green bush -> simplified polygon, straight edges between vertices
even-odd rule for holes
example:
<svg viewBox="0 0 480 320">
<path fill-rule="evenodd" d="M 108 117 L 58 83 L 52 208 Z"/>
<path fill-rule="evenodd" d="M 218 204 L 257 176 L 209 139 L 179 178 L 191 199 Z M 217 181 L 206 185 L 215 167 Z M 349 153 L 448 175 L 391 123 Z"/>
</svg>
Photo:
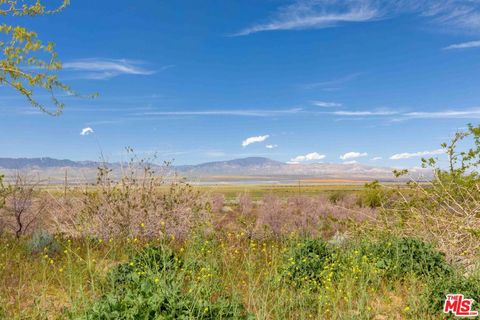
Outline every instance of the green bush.
<svg viewBox="0 0 480 320">
<path fill-rule="evenodd" d="M 29 252 L 34 254 L 43 253 L 53 254 L 61 251 L 61 247 L 60 245 L 51 234 L 45 231 L 41 230 L 39 231 L 35 231 L 30 239 L 28 240 L 27 245 Z"/>
<path fill-rule="evenodd" d="M 445 299 L 447 294 L 463 294 L 466 298 L 475 299 L 474 309 L 478 309 L 480 294 L 480 279 L 477 277 L 467 277 L 456 274 L 427 280 L 427 286 L 424 295 L 428 310 L 432 314 L 437 313 L 441 313 Z"/>
<path fill-rule="evenodd" d="M 385 202 L 386 196 L 385 192 L 382 187 L 378 181 L 374 181 L 370 183 L 366 183 L 360 197 L 362 205 L 366 207 L 376 208 L 381 206 Z"/>
<path fill-rule="evenodd" d="M 326 242 L 320 239 L 307 239 L 297 243 L 290 251 L 286 267 L 284 272 L 289 280 L 299 285 L 306 281 L 319 280 L 321 276 L 321 273 L 326 265 L 333 259 L 335 250 Z"/>
<path fill-rule="evenodd" d="M 330 193 L 328 197 L 329 201 L 335 204 L 342 200 L 346 197 L 347 192 L 343 191 L 334 191 Z"/>
<path fill-rule="evenodd" d="M 203 286 L 195 281 L 194 272 L 187 272 L 184 268 L 184 261 L 165 245 L 157 247 L 148 247 L 133 258 L 130 262 L 119 265 L 109 274 L 106 293 L 89 309 L 83 315 L 71 317 L 77 319 L 246 319 L 247 317 L 244 307 L 221 286 Z"/>
<path fill-rule="evenodd" d="M 288 255 L 286 265 L 283 272 L 291 282 L 298 286 L 302 286 L 307 283 L 321 284 L 326 272 L 330 273 L 329 277 L 335 279 L 346 276 L 354 270 L 360 274 L 372 272 L 373 268 L 379 271 L 379 276 L 389 279 L 402 279 L 411 274 L 424 278 L 437 278 L 453 274 L 452 268 L 446 261 L 443 255 L 432 246 L 420 240 L 413 238 L 384 237 L 380 240 L 365 239 L 359 243 L 347 244 L 340 248 L 336 248 L 321 239 L 309 239 L 298 242 L 293 246 Z"/>
<path fill-rule="evenodd" d="M 421 277 L 429 277 L 429 278 L 448 275 L 452 273 L 452 268 L 446 261 L 444 255 L 437 251 L 433 246 L 418 239 L 406 237 L 401 238 L 391 237 L 386 237 L 379 241 L 373 242 L 367 242 L 362 244 L 362 252 L 370 257 L 376 262 L 376 266 L 383 271 L 385 276 L 389 278 L 401 278 L 408 274 L 414 274 Z"/>
</svg>

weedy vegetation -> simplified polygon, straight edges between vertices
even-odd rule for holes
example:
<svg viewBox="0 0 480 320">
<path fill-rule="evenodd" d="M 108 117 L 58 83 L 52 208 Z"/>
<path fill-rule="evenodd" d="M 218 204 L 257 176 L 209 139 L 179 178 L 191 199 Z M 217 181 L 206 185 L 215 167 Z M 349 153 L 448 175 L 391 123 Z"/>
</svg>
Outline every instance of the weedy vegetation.
<svg viewBox="0 0 480 320">
<path fill-rule="evenodd" d="M 480 127 L 469 126 L 467 131 L 458 133 L 450 144 L 443 145 L 449 159 L 448 169 L 441 169 L 436 159 L 425 159 L 422 164 L 434 173 L 433 180 L 392 185 L 370 182 L 360 190 L 340 190 L 312 193 L 269 193 L 253 195 L 245 189 L 232 196 L 232 189 L 211 191 L 195 188 L 167 171 L 156 172 L 144 161 L 134 158 L 126 165 L 121 179 L 113 179 L 107 167 L 99 167 L 97 185 L 93 188 L 79 188 L 59 195 L 31 183 L 20 175 L 10 184 L 0 182 L 0 316 L 7 319 L 443 319 L 442 306 L 446 293 L 461 293 L 473 299 L 480 298 L 479 240 L 480 234 L 480 183 L 478 172 L 480 161 Z M 404 170 L 396 175 L 409 175 Z"/>
</svg>

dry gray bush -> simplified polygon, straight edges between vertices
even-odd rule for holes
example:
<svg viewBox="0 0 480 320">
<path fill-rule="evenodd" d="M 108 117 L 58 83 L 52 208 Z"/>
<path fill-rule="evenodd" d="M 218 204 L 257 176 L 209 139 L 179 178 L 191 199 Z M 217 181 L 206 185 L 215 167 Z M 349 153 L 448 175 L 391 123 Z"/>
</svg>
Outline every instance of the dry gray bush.
<svg viewBox="0 0 480 320">
<path fill-rule="evenodd" d="M 389 230 L 398 234 L 418 237 L 436 245 L 438 249 L 445 253 L 448 260 L 461 262 L 468 266 L 474 264 L 480 253 L 480 182 L 478 170 L 480 163 L 480 126 L 475 127 L 470 125 L 466 131 L 456 133 L 450 144 L 442 144 L 448 159 L 448 170 L 442 169 L 435 158 L 422 159 L 423 166 L 431 169 L 434 173 L 433 179 L 427 182 L 418 182 L 412 179 L 406 186 L 394 188 L 388 192 L 393 193 L 382 205 L 382 209 L 374 226 L 381 230 Z M 465 138 L 471 138 L 471 144 L 465 144 Z M 400 171 L 397 175 L 409 174 L 407 171 Z M 463 149 L 459 151 L 458 147 L 462 141 Z M 391 187 L 383 186 L 387 189 L 392 189 Z"/>
<path fill-rule="evenodd" d="M 282 201 L 279 197 L 272 194 L 269 194 L 264 196 L 263 200 L 257 211 L 257 217 L 254 232 L 257 236 L 271 235 L 275 237 L 279 237 L 286 232 L 288 232 L 289 224 L 289 218 L 288 214 L 284 208 Z"/>
<path fill-rule="evenodd" d="M 437 175 L 433 181 L 420 183 L 414 182 L 410 183 L 409 188 L 400 188 L 395 190 L 399 197 L 395 203 L 391 203 L 382 210 L 376 225 L 381 229 L 390 230 L 401 235 L 415 236 L 436 245 L 438 249 L 444 253 L 449 261 L 461 262 L 468 265 L 474 262 L 480 253 L 480 182 L 475 182 L 467 186 L 463 186 L 453 181 L 446 181 Z"/>
<path fill-rule="evenodd" d="M 0 208 L 0 221 L 3 231 L 11 231 L 18 238 L 29 233 L 34 227 L 36 223 L 40 221 L 45 212 L 45 201 L 37 195 L 37 183 L 30 180 L 27 175 L 17 173 L 11 183 L 6 186 L 2 185 L 2 205 Z"/>
<path fill-rule="evenodd" d="M 251 196 L 247 193 L 242 193 L 237 196 L 238 208 L 239 206 L 239 212 L 243 215 L 248 215 L 252 212 L 253 208 L 253 202 Z"/>
<path fill-rule="evenodd" d="M 210 196 L 210 200 L 209 202 L 211 206 L 212 211 L 216 213 L 221 212 L 224 206 L 225 202 L 225 198 L 223 194 L 217 193 L 215 193 Z"/>
<path fill-rule="evenodd" d="M 320 235 L 331 236 L 344 227 L 347 222 L 351 220 L 359 221 L 364 219 L 365 216 L 375 215 L 375 210 L 370 208 L 362 208 L 357 205 L 358 201 L 352 198 L 346 198 L 333 203 L 323 196 L 304 196 L 302 195 L 290 197 L 284 201 L 275 195 L 266 195 L 263 200 L 257 211 L 257 218 L 255 228 L 255 232 L 256 236 L 270 236 L 277 237 L 294 232 L 293 233 L 301 235 L 311 235 L 315 236 Z"/>
<path fill-rule="evenodd" d="M 123 237 L 140 237 L 155 238 L 169 236 L 169 237 L 184 238 L 195 228 L 210 222 L 206 199 L 189 185 L 183 182 L 174 175 L 166 177 L 164 173 L 159 174 L 152 169 L 148 162 L 131 160 L 128 164 L 122 177 L 118 180 L 110 178 L 111 170 L 106 167 L 99 168 L 97 183 L 94 189 L 86 192 L 81 196 L 82 204 L 80 210 L 75 210 L 65 217 L 65 212 L 68 208 L 68 204 L 59 203 L 60 213 L 55 219 L 59 231 L 72 236 L 88 235 L 102 238 Z"/>
</svg>

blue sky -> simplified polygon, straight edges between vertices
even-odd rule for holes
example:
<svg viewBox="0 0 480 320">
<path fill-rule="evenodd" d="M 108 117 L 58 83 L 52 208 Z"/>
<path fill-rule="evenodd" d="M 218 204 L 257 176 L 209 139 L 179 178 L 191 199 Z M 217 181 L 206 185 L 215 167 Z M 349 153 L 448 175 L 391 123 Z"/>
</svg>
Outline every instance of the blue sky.
<svg viewBox="0 0 480 320">
<path fill-rule="evenodd" d="M 64 68 L 60 77 L 78 91 L 85 93 L 97 92 L 101 95 L 94 100 L 63 97 L 67 105 L 63 116 L 53 117 L 37 112 L 12 91 L 0 87 L 0 111 L 3 133 L 0 143 L 1 157 L 48 157 L 97 160 L 101 150 L 109 161 L 125 160 L 124 146 L 132 146 L 141 157 L 156 152 L 160 160 L 173 160 L 178 165 L 253 156 L 263 156 L 282 161 L 303 162 L 358 162 L 371 165 L 417 166 L 421 155 L 438 154 L 439 144 L 470 122 L 477 123 L 480 114 L 480 0 L 448 1 L 374 1 L 303 0 L 293 1 L 269 0 L 208 1 L 105 1 L 75 1 L 63 12 L 55 16 L 9 20 L 36 30 L 41 39 L 54 41 Z"/>
</svg>

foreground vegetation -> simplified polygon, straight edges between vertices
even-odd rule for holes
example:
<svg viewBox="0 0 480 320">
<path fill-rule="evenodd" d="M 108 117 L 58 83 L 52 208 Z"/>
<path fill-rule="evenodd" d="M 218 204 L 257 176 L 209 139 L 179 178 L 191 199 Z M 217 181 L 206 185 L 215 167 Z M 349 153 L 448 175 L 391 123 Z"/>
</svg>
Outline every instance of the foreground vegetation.
<svg viewBox="0 0 480 320">
<path fill-rule="evenodd" d="M 341 243 L 328 243 L 321 240 L 292 237 L 274 241 L 252 240 L 240 232 L 207 238 L 193 238 L 181 244 L 173 240 L 153 240 L 145 243 L 135 238 L 124 240 L 80 239 L 75 241 L 45 236 L 28 241 L 3 241 L 1 246 L 2 266 L 2 314 L 6 318 L 141 319 L 163 318 L 218 319 L 222 318 L 253 319 L 283 319 L 336 318 L 340 319 L 401 318 L 423 319 L 439 317 L 444 294 L 452 290 L 461 290 L 467 294 L 480 295 L 477 277 L 458 274 L 439 252 L 425 243 L 409 238 L 380 237 L 377 241 L 370 238 Z M 36 252 L 39 241 L 44 249 Z"/>
<path fill-rule="evenodd" d="M 382 185 L 377 182 L 367 184 L 360 190 L 329 190 L 323 193 L 267 193 L 255 196 L 243 191 L 234 196 L 198 190 L 178 180 L 173 183 L 152 171 L 146 162 L 132 160 L 121 181 L 110 179 L 108 168 L 99 168 L 97 188 L 59 194 L 37 189 L 19 176 L 14 184 L 1 186 L 0 293 L 0 314 L 7 319 L 328 319 L 443 319 L 442 306 L 446 293 L 463 293 L 467 298 L 480 299 L 480 275 L 478 267 L 480 224 L 480 184 L 478 174 L 480 147 L 480 128 L 471 126 L 467 132 L 458 134 L 450 145 L 443 145 L 450 159 L 449 171 L 439 170 L 435 159 L 424 159 L 424 165 L 432 168 L 436 177 L 429 183 L 410 182 L 406 185 Z M 474 147 L 456 152 L 456 146 L 470 136 Z"/>
</svg>

